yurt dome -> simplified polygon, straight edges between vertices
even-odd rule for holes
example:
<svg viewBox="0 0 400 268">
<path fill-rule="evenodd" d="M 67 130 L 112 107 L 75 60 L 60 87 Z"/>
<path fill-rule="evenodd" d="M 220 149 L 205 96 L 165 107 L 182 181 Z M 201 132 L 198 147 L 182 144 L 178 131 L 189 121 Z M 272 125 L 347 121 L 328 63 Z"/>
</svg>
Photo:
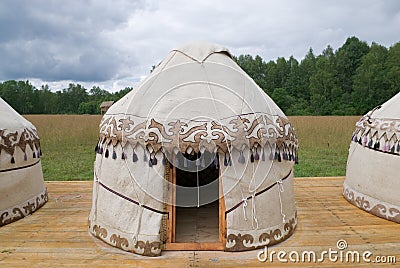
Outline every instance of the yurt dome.
<svg viewBox="0 0 400 268">
<path fill-rule="evenodd" d="M 370 111 L 357 122 L 350 146 L 345 180 L 343 190 L 344 197 L 352 204 L 372 214 L 395 222 L 400 223 L 400 184 L 398 168 L 400 164 L 400 93 L 399 93 L 383 104 Z"/>
<path fill-rule="evenodd" d="M 47 192 L 44 184 L 40 159 L 41 154 L 39 137 L 36 128 L 19 114 L 0 97 L 0 227 L 20 219 L 32 213 L 41 207 L 48 199 Z"/>
<path fill-rule="evenodd" d="M 293 232 L 297 224 L 296 211 L 293 191 L 293 167 L 297 159 L 298 144 L 294 128 L 281 110 L 235 62 L 228 49 L 218 45 L 206 43 L 193 43 L 170 52 L 167 56 L 138 87 L 111 106 L 101 121 L 94 171 L 93 203 L 89 219 L 90 231 L 93 235 L 118 248 L 148 256 L 158 256 L 162 250 L 182 249 L 240 251 L 253 249 L 278 243 L 288 238 Z"/>
</svg>

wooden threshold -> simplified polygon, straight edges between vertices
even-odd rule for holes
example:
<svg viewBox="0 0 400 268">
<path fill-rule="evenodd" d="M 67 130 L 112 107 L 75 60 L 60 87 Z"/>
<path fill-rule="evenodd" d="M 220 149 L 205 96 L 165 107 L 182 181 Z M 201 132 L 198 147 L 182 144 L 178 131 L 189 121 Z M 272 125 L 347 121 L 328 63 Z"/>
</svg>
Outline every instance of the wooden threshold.
<svg viewBox="0 0 400 268">
<path fill-rule="evenodd" d="M 167 242 L 164 246 L 164 250 L 178 250 L 182 251 L 186 250 L 205 251 L 211 251 L 209 250 L 216 251 L 222 251 L 226 248 L 224 248 L 224 244 L 220 242 L 215 242 L 195 243 L 169 243 Z"/>
</svg>

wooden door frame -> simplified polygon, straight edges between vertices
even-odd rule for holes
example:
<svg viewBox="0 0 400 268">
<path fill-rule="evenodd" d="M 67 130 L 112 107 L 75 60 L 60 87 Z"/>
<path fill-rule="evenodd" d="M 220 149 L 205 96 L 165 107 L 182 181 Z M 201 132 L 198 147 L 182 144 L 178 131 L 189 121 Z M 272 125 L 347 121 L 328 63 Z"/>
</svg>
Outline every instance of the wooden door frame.
<svg viewBox="0 0 400 268">
<path fill-rule="evenodd" d="M 167 239 L 164 245 L 164 250 L 224 250 L 226 243 L 226 222 L 225 213 L 226 209 L 222 188 L 221 172 L 219 168 L 219 197 L 219 242 L 186 243 L 175 243 L 176 233 L 175 235 L 176 227 L 176 206 L 171 204 L 175 204 L 176 200 L 176 167 L 168 163 L 165 167 L 170 169 L 168 179 L 170 183 L 168 186 L 168 198 L 167 210 L 169 214 L 167 221 Z"/>
</svg>

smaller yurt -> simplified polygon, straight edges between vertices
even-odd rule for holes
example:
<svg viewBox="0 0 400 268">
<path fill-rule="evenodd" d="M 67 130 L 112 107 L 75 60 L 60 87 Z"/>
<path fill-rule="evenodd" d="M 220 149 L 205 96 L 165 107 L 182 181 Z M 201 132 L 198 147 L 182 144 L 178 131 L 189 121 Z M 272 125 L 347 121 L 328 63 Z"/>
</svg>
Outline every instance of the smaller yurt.
<svg viewBox="0 0 400 268">
<path fill-rule="evenodd" d="M 343 188 L 343 195 L 352 204 L 366 211 L 379 217 L 400 223 L 400 176 L 399 172 L 400 162 L 400 93 L 399 93 L 383 104 L 370 111 L 357 122 L 350 146 L 346 173 L 346 177 Z"/>
<path fill-rule="evenodd" d="M 40 158 L 41 154 L 39 137 L 36 128 L 27 120 L 19 114 L 0 97 L 0 227 L 18 220 L 34 212 L 46 203 L 48 198 L 43 178 Z"/>
<path fill-rule="evenodd" d="M 265 92 L 237 65 L 229 51 L 220 45 L 200 42 L 172 50 L 167 56 L 140 85 L 110 107 L 102 119 L 99 128 L 99 139 L 95 150 L 97 154 L 94 166 L 93 202 L 89 220 L 90 233 L 111 245 L 124 250 L 147 256 L 159 256 L 162 250 L 223 250 L 232 252 L 250 250 L 282 242 L 292 235 L 297 225 L 297 218 L 293 190 L 293 170 L 297 157 L 298 144 L 294 128 L 281 110 Z"/>
</svg>

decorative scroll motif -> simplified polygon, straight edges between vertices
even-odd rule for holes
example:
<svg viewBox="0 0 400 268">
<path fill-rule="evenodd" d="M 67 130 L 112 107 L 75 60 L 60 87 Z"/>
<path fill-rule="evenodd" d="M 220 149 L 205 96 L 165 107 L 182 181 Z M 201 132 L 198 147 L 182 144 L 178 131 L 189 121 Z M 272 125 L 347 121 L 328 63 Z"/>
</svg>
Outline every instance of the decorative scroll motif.
<svg viewBox="0 0 400 268">
<path fill-rule="evenodd" d="M 32 158 L 41 157 L 40 144 L 40 140 L 36 129 L 32 128 L 26 128 L 21 131 L 15 131 L 15 132 L 4 129 L 0 129 L 0 154 L 3 150 L 10 155 L 13 156 L 15 151 L 15 148 L 18 147 L 25 153 L 27 145 L 30 147 L 33 152 L 34 152 Z M 15 159 L 12 157 L 11 163 L 13 164 L 15 163 Z M 28 156 L 25 154 L 24 159 L 26 161 Z"/>
<path fill-rule="evenodd" d="M 262 247 L 266 246 L 270 246 L 276 244 L 285 240 L 292 235 L 296 227 L 297 223 L 297 211 L 294 217 L 284 224 L 279 226 L 278 228 L 266 231 L 258 235 L 255 232 L 249 231 L 249 233 L 240 234 L 242 233 L 234 234 L 232 233 L 227 236 L 227 240 L 226 251 L 242 251 L 251 250 Z M 258 238 L 256 240 L 255 236 Z"/>
<path fill-rule="evenodd" d="M 384 202 L 376 199 L 372 197 L 361 193 L 351 188 L 345 183 L 343 187 L 343 195 L 347 201 L 361 209 L 374 215 L 395 222 L 400 223 L 400 207 L 395 205 Z"/>
<path fill-rule="evenodd" d="M 38 209 L 44 205 L 48 200 L 47 188 L 46 190 L 35 197 L 29 200 L 24 203 L 14 207 L 1 211 L 0 212 L 0 227 L 18 220 L 26 216 L 31 214 Z"/>
<path fill-rule="evenodd" d="M 356 124 L 356 129 L 353 134 L 352 141 L 356 142 L 365 147 L 378 151 L 385 153 L 396 155 L 400 155 L 400 119 L 385 119 L 371 118 L 370 115 L 364 115 Z"/>
<path fill-rule="evenodd" d="M 297 161 L 298 141 L 293 127 L 288 120 L 288 119 L 278 116 L 248 114 L 235 117 L 224 124 L 214 121 L 192 121 L 184 122 L 179 120 L 161 123 L 152 118 L 147 120 L 130 115 L 111 115 L 103 117 L 100 126 L 100 135 L 99 142 L 96 147 L 96 151 L 102 154 L 104 146 L 121 144 L 122 148 L 128 143 L 134 148 L 139 144 L 154 154 L 160 150 L 166 153 L 172 153 L 174 148 L 178 148 L 182 153 L 189 152 L 198 153 L 203 148 L 210 152 L 228 153 L 234 148 L 241 151 L 246 147 L 251 151 L 252 157 L 258 160 L 260 154 L 264 154 L 264 147 L 268 147 L 275 152 L 277 158 L 292 161 Z M 108 157 L 110 153 L 107 148 L 104 156 Z M 113 154 L 113 159 L 117 158 Z M 122 158 L 127 157 L 123 154 Z"/>
<path fill-rule="evenodd" d="M 161 243 L 157 241 L 143 241 L 139 240 L 132 246 L 129 242 L 132 238 L 124 237 L 120 234 L 117 234 L 112 230 L 102 226 L 95 224 L 91 227 L 91 222 L 89 219 L 89 228 L 92 234 L 96 237 L 100 239 L 113 246 L 123 250 L 128 251 L 145 256 L 153 257 L 161 255 Z"/>
</svg>

